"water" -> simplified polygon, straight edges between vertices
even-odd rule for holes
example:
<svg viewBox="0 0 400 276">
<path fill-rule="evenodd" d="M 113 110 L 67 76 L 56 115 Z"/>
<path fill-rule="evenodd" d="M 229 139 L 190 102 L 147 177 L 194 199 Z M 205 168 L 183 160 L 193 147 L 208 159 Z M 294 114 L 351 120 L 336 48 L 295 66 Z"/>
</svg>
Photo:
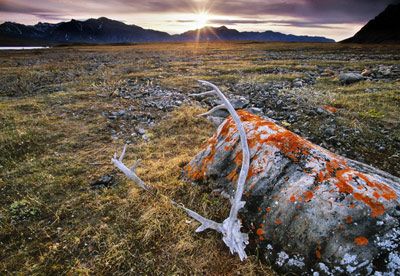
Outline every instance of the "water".
<svg viewBox="0 0 400 276">
<path fill-rule="evenodd" d="M 20 47 L 14 46 L 16 47 L 0 47 L 0 51 L 3 50 L 28 50 L 43 49 L 47 49 L 51 47 L 33 46 L 35 47 L 26 46 L 28 47 L 22 46 L 24 47 Z"/>
</svg>

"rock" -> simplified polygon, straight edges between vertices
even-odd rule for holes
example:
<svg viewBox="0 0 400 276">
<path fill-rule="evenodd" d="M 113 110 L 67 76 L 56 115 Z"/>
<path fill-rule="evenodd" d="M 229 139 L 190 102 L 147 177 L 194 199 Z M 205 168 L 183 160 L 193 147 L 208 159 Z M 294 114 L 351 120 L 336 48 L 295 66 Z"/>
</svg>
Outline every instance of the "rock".
<svg viewBox="0 0 400 276">
<path fill-rule="evenodd" d="M 327 111 L 320 107 L 319 106 L 316 110 L 317 113 L 322 115 L 323 114 L 327 114 Z"/>
<path fill-rule="evenodd" d="M 328 128 L 327 127 L 324 131 L 325 136 L 330 137 L 335 135 L 335 129 L 331 127 Z"/>
<path fill-rule="evenodd" d="M 252 107 L 248 108 L 246 110 L 251 113 L 257 115 L 261 115 L 259 116 L 263 115 L 263 111 L 262 108 Z"/>
<path fill-rule="evenodd" d="M 213 125 L 217 127 L 222 123 L 225 121 L 225 117 L 208 116 L 207 116 L 207 118 Z"/>
<path fill-rule="evenodd" d="M 257 246 L 257 250 L 279 273 L 306 275 L 317 273 L 324 275 L 350 274 L 355 273 L 359 274 L 394 275 L 400 273 L 400 242 L 400 208 L 398 198 L 400 191 L 400 179 L 364 164 L 339 156 L 308 141 L 278 125 L 269 119 L 263 119 L 244 111 L 237 111 L 245 127 L 251 154 L 251 161 L 243 198 L 246 203 L 240 213 L 244 229 L 248 229 L 253 244 Z M 206 146 L 185 168 L 186 175 L 190 180 L 210 185 L 211 190 L 222 187 L 222 192 L 233 195 L 241 164 L 242 156 L 237 128 L 230 116 L 218 129 Z"/>
<path fill-rule="evenodd" d="M 240 98 L 239 98 L 231 100 L 231 102 L 232 106 L 236 109 L 241 109 L 245 108 L 249 104 L 249 100 L 246 99 L 242 97 Z"/>
<path fill-rule="evenodd" d="M 97 180 L 95 181 L 90 184 L 92 190 L 93 189 L 98 189 L 107 188 L 112 186 L 115 184 L 114 180 L 114 176 L 109 174 L 107 174 L 102 176 Z"/>
<path fill-rule="evenodd" d="M 126 114 L 126 111 L 124 110 L 120 110 L 116 112 L 111 112 L 111 116 L 116 118 L 119 117 L 120 117 Z"/>
<path fill-rule="evenodd" d="M 211 113 L 210 112 L 210 116 L 217 117 L 226 118 L 229 114 L 229 112 L 225 109 L 220 109 L 216 110 Z"/>
<path fill-rule="evenodd" d="M 392 66 L 390 66 L 380 65 L 377 70 L 378 74 L 379 74 L 385 77 L 390 76 L 392 72 Z"/>
<path fill-rule="evenodd" d="M 294 87 L 298 88 L 303 87 L 303 82 L 301 81 L 297 81 L 293 82 L 293 87 Z"/>
<path fill-rule="evenodd" d="M 146 133 L 145 129 L 141 128 L 138 128 L 137 131 L 138 134 L 143 135 Z"/>
<path fill-rule="evenodd" d="M 292 86 L 296 88 L 300 88 L 303 87 L 303 82 L 300 80 L 295 80 L 294 82 L 293 80 Z"/>
<path fill-rule="evenodd" d="M 358 82 L 363 80 L 364 78 L 361 74 L 357 73 L 341 73 L 339 76 L 339 80 L 342 84 L 346 84 L 346 85 Z"/>
<path fill-rule="evenodd" d="M 142 139 L 147 142 L 151 139 L 147 136 L 149 135 L 144 134 L 143 136 L 142 134 Z"/>
</svg>

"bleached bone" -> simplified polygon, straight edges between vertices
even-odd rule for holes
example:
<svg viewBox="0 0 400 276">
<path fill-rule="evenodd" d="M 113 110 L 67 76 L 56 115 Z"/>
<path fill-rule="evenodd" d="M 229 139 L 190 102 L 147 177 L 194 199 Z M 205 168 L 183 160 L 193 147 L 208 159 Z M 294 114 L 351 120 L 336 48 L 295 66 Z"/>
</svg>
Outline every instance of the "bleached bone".
<svg viewBox="0 0 400 276">
<path fill-rule="evenodd" d="M 196 232 L 201 232 L 207 229 L 212 229 L 222 234 L 224 243 L 228 246 L 232 254 L 237 253 L 242 261 L 248 257 L 245 252 L 245 248 L 248 243 L 248 234 L 240 231 L 242 224 L 238 217 L 239 210 L 244 207 L 245 202 L 241 200 L 243 194 L 244 186 L 248 173 L 250 162 L 250 154 L 247 142 L 246 133 L 239 117 L 235 110 L 229 101 L 219 89 L 213 84 L 206 81 L 198 80 L 202 84 L 210 87 L 214 90 L 196 94 L 191 94 L 191 96 L 206 96 L 214 94 L 220 98 L 223 104 L 215 107 L 208 112 L 200 115 L 203 116 L 207 115 L 217 110 L 224 108 L 228 110 L 237 126 L 241 142 L 243 158 L 240 172 L 234 197 L 230 198 L 231 206 L 229 217 L 227 218 L 221 223 L 210 220 L 191 210 L 171 200 L 171 203 L 181 208 L 191 217 L 196 220 L 201 224 L 196 230 Z M 138 162 L 130 169 L 123 163 L 123 159 L 126 152 L 127 145 L 125 145 L 119 159 L 115 153 L 114 156 L 111 160 L 117 168 L 121 170 L 128 178 L 134 181 L 137 185 L 145 190 L 150 191 L 151 187 L 138 177 L 135 172 Z"/>
<path fill-rule="evenodd" d="M 237 253 L 242 261 L 243 260 L 248 257 L 245 252 L 245 248 L 248 243 L 248 234 L 240 232 L 241 222 L 238 218 L 238 212 L 245 204 L 245 202 L 241 201 L 245 183 L 248 173 L 250 162 L 250 154 L 248 146 L 246 133 L 239 117 L 234 108 L 224 94 L 220 91 L 218 87 L 213 84 L 206 81 L 199 80 L 200 83 L 212 88 L 216 95 L 220 98 L 224 105 L 231 115 L 237 127 L 240 138 L 243 158 L 242 159 L 242 164 L 238 179 L 237 185 L 234 198 L 231 202 L 232 204 L 229 216 L 222 224 L 222 226 L 215 230 L 223 234 L 223 240 L 228 247 L 229 247 L 232 254 Z M 208 229 L 207 227 L 203 227 L 202 230 Z"/>
<path fill-rule="evenodd" d="M 126 151 L 127 146 L 126 143 L 121 154 L 119 158 L 117 158 L 117 154 L 115 153 L 113 158 L 111 159 L 112 163 L 130 179 L 132 180 L 139 186 L 143 189 L 148 191 L 152 188 L 149 186 L 136 175 L 135 170 L 138 163 L 137 161 L 134 166 L 130 169 L 123 163 L 123 159 Z"/>
<path fill-rule="evenodd" d="M 206 96 L 215 95 L 215 91 L 213 90 L 209 91 L 208 91 L 195 94 L 189 94 L 190 97 L 197 97 Z"/>
</svg>

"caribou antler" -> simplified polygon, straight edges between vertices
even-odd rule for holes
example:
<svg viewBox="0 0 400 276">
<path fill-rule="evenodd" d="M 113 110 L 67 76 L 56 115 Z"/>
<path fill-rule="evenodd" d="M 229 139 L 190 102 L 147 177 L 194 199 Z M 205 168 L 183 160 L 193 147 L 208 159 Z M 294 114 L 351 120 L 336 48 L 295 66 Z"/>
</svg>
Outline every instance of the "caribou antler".
<svg viewBox="0 0 400 276">
<path fill-rule="evenodd" d="M 238 180 L 234 198 L 230 201 L 232 205 L 229 216 L 222 224 L 219 224 L 217 231 L 223 234 L 223 240 L 230 249 L 231 253 L 238 253 L 241 260 L 245 259 L 247 256 L 245 252 L 245 248 L 248 243 L 248 234 L 240 232 L 241 222 L 238 218 L 238 212 L 245 204 L 245 202 L 241 201 L 245 183 L 248 174 L 250 163 L 250 154 L 248 146 L 246 133 L 240 118 L 229 101 L 217 86 L 209 82 L 200 80 L 200 83 L 213 89 L 214 90 L 192 96 L 210 95 L 213 93 L 220 98 L 224 106 L 230 113 L 238 129 L 240 137 L 243 157 L 242 160 L 242 164 Z M 218 110 L 222 107 L 218 106 Z M 208 229 L 206 228 L 202 230 Z"/>
<path fill-rule="evenodd" d="M 250 162 L 250 154 L 247 141 L 246 133 L 240 118 L 229 101 L 219 89 L 213 84 L 206 81 L 199 80 L 200 83 L 212 88 L 213 90 L 197 94 L 192 94 L 189 96 L 202 96 L 217 95 L 222 101 L 224 103 L 199 116 L 205 116 L 216 110 L 224 108 L 228 110 L 237 126 L 240 137 L 243 156 L 242 160 L 242 164 L 234 197 L 230 199 L 231 205 L 230 216 L 220 223 L 210 220 L 187 208 L 171 200 L 173 204 L 181 208 L 191 217 L 202 224 L 196 229 L 196 232 L 201 232 L 207 229 L 212 229 L 222 234 L 224 243 L 229 247 L 232 254 L 237 253 L 242 261 L 243 260 L 248 257 L 245 252 L 245 248 L 248 243 L 248 234 L 240 232 L 241 222 L 238 217 L 238 212 L 245 204 L 245 202 L 241 200 L 243 193 L 245 183 L 248 173 Z M 122 162 L 126 151 L 126 144 L 119 158 L 118 159 L 116 153 L 111 161 L 130 179 L 143 189 L 148 191 L 152 188 L 147 185 L 136 175 L 135 171 L 137 163 L 130 169 Z"/>
<path fill-rule="evenodd" d="M 115 153 L 113 158 L 111 160 L 113 164 L 125 174 L 128 178 L 132 180 L 139 186 L 143 189 L 148 191 L 152 188 L 149 186 L 136 175 L 135 170 L 139 163 L 137 160 L 130 170 L 123 162 L 123 159 L 125 155 L 126 151 L 127 145 L 125 144 L 122 152 L 119 158 L 117 158 L 117 154 Z"/>
</svg>

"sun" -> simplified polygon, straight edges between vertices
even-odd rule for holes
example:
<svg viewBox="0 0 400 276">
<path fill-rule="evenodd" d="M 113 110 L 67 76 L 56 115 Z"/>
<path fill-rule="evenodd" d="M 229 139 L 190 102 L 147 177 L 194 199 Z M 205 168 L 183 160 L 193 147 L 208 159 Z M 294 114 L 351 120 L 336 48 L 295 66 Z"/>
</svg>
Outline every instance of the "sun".
<svg viewBox="0 0 400 276">
<path fill-rule="evenodd" d="M 202 12 L 200 13 L 196 13 L 194 19 L 195 24 L 197 29 L 199 29 L 205 27 L 208 22 L 209 18 L 209 14 L 206 12 Z"/>
</svg>

